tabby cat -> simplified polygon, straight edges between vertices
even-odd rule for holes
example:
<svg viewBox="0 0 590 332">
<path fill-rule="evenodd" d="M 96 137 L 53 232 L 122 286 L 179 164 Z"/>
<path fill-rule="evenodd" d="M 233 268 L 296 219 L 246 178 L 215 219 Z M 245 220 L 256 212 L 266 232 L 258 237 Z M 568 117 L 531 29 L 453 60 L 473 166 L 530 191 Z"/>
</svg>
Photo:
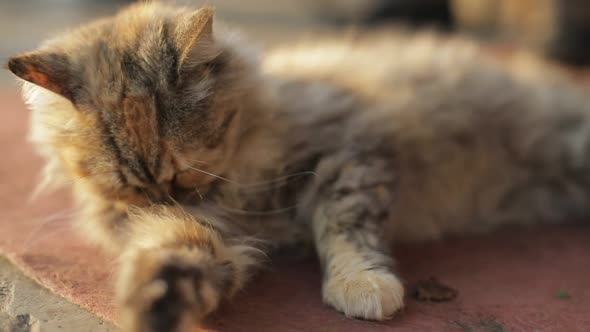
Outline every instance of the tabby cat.
<svg viewBox="0 0 590 332">
<path fill-rule="evenodd" d="M 84 234 L 119 258 L 117 298 L 124 331 L 184 331 L 205 317 L 244 286 L 248 278 L 265 261 L 267 252 L 284 247 L 303 248 L 313 242 L 323 270 L 323 300 L 347 316 L 375 320 L 387 320 L 403 307 L 404 289 L 389 252 L 392 241 L 426 241 L 446 235 L 480 232 L 508 224 L 528 224 L 589 215 L 590 190 L 590 99 L 579 88 L 525 56 L 503 65 L 486 56 L 471 42 L 425 32 L 411 35 L 388 31 L 316 38 L 259 55 L 234 34 L 213 31 L 213 9 L 206 7 L 194 10 L 153 3 L 134 4 L 113 17 L 102 19 L 46 42 L 40 49 L 10 58 L 8 68 L 24 82 L 24 96 L 31 109 L 31 139 L 46 160 L 44 185 L 70 185 L 83 214 L 78 223 Z"/>
</svg>

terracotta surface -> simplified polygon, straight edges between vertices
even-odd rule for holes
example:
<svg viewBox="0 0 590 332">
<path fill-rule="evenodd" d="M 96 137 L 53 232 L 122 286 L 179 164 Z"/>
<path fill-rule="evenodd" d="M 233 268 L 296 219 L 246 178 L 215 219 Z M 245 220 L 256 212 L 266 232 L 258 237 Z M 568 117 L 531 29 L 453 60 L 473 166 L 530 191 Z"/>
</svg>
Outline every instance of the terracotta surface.
<svg viewBox="0 0 590 332">
<path fill-rule="evenodd" d="M 590 229 L 579 226 L 557 226 L 523 230 L 505 230 L 492 235 L 460 239 L 449 239 L 439 243 L 396 247 L 400 273 L 408 286 L 433 276 L 443 283 L 457 290 L 459 295 L 455 300 L 445 303 L 422 303 L 408 298 L 406 309 L 386 324 L 349 320 L 322 304 L 320 296 L 320 274 L 315 260 L 275 264 L 251 283 L 248 288 L 207 323 L 207 329 L 222 331 L 512 331 L 590 331 Z M 31 202 L 27 199 L 38 177 L 40 161 L 25 142 L 28 114 L 17 93 L 1 93 L 2 119 L 0 123 L 0 149 L 2 156 L 0 163 L 0 250 L 29 274 L 49 288 L 109 320 L 114 320 L 111 287 L 113 267 L 111 260 L 84 244 L 69 226 L 68 220 L 73 217 L 67 195 L 63 193 L 45 195 Z"/>
</svg>

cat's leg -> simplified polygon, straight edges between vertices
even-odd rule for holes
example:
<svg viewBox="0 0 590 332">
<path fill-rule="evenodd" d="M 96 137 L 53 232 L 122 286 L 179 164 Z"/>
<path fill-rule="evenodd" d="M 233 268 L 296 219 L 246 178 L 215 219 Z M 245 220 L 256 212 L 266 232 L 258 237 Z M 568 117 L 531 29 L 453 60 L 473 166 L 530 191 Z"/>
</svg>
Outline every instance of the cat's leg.
<svg viewBox="0 0 590 332">
<path fill-rule="evenodd" d="M 228 245 L 206 220 L 199 221 L 178 208 L 168 207 L 159 207 L 133 213 L 130 217 L 130 232 L 128 246 L 120 257 L 120 268 L 117 289 L 117 297 L 123 329 L 127 332 L 136 332 L 184 331 L 216 309 L 221 301 L 232 296 L 244 284 L 251 269 L 258 263 L 260 255 L 259 249 L 240 244 Z"/>
<path fill-rule="evenodd" d="M 126 244 L 128 232 L 127 226 L 128 222 L 127 212 L 124 208 L 119 208 L 112 203 L 97 198 L 93 198 L 89 200 L 81 207 L 81 215 L 76 225 L 82 236 L 94 244 L 97 245 L 107 253 L 111 255 L 116 255 L 120 254 Z"/>
<path fill-rule="evenodd" d="M 383 233 L 384 229 L 383 224 L 387 219 L 393 203 L 392 191 L 395 186 L 395 178 L 391 163 L 385 159 L 364 156 L 353 160 L 335 157 L 321 162 L 318 171 L 318 182 L 313 194 L 314 205 L 312 219 L 315 244 L 323 270 L 323 284 L 322 291 L 324 301 L 350 317 L 379 320 L 387 319 L 403 306 L 404 289 L 401 282 L 393 272 L 393 262 L 389 250 L 390 246 Z"/>
</svg>

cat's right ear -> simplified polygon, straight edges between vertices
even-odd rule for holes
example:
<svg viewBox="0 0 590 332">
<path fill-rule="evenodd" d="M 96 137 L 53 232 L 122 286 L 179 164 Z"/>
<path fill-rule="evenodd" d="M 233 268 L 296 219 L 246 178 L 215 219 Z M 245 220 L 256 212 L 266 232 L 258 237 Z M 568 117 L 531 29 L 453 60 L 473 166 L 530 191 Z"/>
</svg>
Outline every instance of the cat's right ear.
<svg viewBox="0 0 590 332">
<path fill-rule="evenodd" d="M 75 91 L 71 73 L 70 64 L 66 55 L 51 52 L 39 51 L 21 54 L 10 58 L 7 64 L 8 69 L 15 75 L 22 79 L 63 96 L 73 101 Z"/>
<path fill-rule="evenodd" d="M 206 6 L 191 13 L 183 15 L 179 21 L 175 33 L 175 40 L 179 53 L 179 69 L 188 68 L 213 60 L 221 51 L 214 41 L 213 30 L 213 23 L 214 11 L 212 7 Z"/>
</svg>

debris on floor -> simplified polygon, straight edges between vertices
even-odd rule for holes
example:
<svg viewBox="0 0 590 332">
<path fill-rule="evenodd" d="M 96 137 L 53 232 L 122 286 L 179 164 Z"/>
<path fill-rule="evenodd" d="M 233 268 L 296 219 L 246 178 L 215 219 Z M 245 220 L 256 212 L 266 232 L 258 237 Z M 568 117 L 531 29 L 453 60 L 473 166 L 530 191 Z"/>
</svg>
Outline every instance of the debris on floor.
<svg viewBox="0 0 590 332">
<path fill-rule="evenodd" d="M 418 301 L 431 302 L 441 302 L 450 301 L 457 297 L 458 293 L 457 291 L 441 283 L 436 279 L 436 278 L 432 277 L 427 280 L 418 282 L 414 287 L 412 293 L 412 297 Z"/>
<path fill-rule="evenodd" d="M 568 292 L 561 290 L 556 290 L 553 294 L 555 298 L 562 299 L 566 300 L 571 298 L 571 296 Z"/>
<path fill-rule="evenodd" d="M 483 318 L 479 318 L 472 321 L 469 320 L 465 321 L 455 320 L 451 322 L 451 327 L 450 331 L 465 332 L 505 332 L 507 331 L 503 323 L 499 321 L 493 317 L 485 317 Z"/>
</svg>

